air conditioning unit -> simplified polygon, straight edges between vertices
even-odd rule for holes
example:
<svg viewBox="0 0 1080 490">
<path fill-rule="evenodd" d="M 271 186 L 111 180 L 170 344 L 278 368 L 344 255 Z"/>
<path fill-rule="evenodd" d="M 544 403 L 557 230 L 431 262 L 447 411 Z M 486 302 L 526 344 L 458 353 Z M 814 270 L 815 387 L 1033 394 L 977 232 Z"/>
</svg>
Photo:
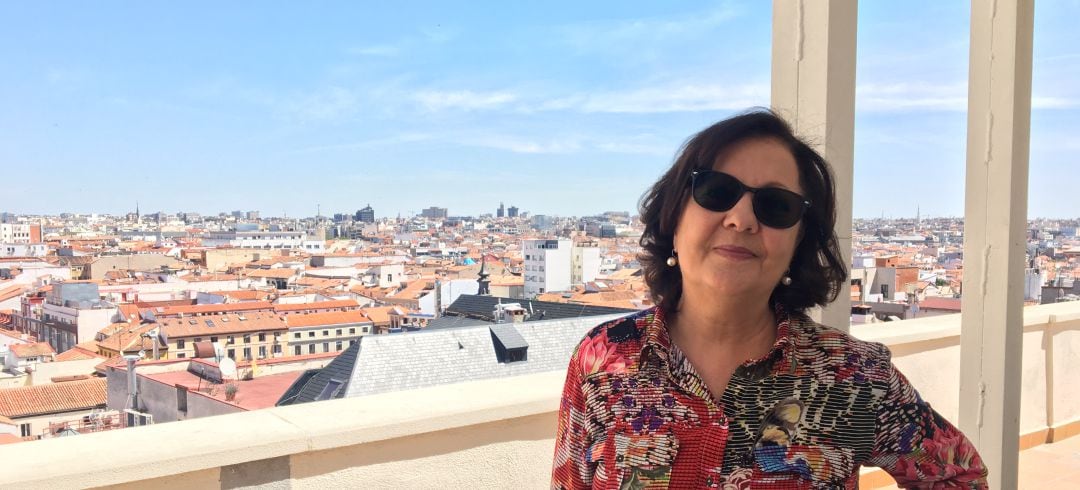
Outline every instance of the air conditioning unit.
<svg viewBox="0 0 1080 490">
<path fill-rule="evenodd" d="M 125 409 L 124 411 L 127 424 L 127 427 L 141 426 L 153 424 L 153 417 L 151 414 L 139 412 L 131 409 Z"/>
</svg>

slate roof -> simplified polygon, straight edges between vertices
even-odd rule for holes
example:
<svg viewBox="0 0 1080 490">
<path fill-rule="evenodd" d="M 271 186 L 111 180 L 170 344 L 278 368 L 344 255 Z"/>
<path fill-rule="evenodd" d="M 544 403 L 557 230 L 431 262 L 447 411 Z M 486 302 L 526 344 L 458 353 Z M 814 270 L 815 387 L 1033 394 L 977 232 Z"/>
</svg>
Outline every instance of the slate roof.
<svg viewBox="0 0 1080 490">
<path fill-rule="evenodd" d="M 490 325 L 384 335 L 364 336 L 358 344 L 362 345 L 344 396 L 350 397 L 454 383 L 465 381 L 513 376 L 566 369 L 571 354 L 586 332 L 602 322 L 625 315 L 610 315 L 527 322 L 513 325 L 524 342 L 528 344 L 527 360 L 509 363 L 500 363 L 497 358 L 495 342 Z"/>
<path fill-rule="evenodd" d="M 525 322 L 615 314 L 627 315 L 639 310 L 632 309 L 561 303 L 475 295 L 462 295 L 445 310 L 446 316 L 461 316 L 494 322 L 493 312 L 498 303 L 506 304 L 517 303 L 530 313 L 530 317 Z"/>
<path fill-rule="evenodd" d="M 424 330 L 428 331 L 433 330 L 464 327 L 468 326 L 489 325 L 492 323 L 485 320 L 470 318 L 463 316 L 444 316 L 430 320 Z"/>
<path fill-rule="evenodd" d="M 491 333 L 502 345 L 506 349 L 525 348 L 529 345 L 516 329 L 514 324 L 505 324 L 496 324 L 489 327 Z"/>
<path fill-rule="evenodd" d="M 303 374 L 283 395 L 277 405 L 284 405 L 317 401 L 324 388 L 333 380 L 341 381 L 343 384 L 341 388 L 333 398 L 343 398 L 346 393 L 351 375 L 361 348 L 363 337 L 361 337 L 361 341 L 355 342 L 342 352 L 332 361 L 313 375 Z"/>
</svg>

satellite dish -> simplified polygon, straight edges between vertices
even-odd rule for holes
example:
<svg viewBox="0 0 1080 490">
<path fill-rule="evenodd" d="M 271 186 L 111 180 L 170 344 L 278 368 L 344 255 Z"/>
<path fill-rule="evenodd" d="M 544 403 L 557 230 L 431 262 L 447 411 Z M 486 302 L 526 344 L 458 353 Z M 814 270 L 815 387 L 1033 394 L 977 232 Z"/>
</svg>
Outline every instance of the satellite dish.
<svg viewBox="0 0 1080 490">
<path fill-rule="evenodd" d="M 236 375 L 237 371 L 236 363 L 233 359 L 226 357 L 219 362 L 219 366 L 221 373 L 223 381 L 228 378 L 236 379 Z"/>
</svg>

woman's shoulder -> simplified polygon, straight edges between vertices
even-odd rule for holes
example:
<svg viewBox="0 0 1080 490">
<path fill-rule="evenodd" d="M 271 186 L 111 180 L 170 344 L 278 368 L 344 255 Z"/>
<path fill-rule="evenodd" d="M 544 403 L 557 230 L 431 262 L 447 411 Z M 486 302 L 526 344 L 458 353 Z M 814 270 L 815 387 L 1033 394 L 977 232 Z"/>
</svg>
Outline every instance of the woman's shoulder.
<svg viewBox="0 0 1080 490">
<path fill-rule="evenodd" d="M 636 311 L 628 315 L 605 321 L 590 329 L 580 343 L 585 343 L 602 336 L 608 344 L 639 342 L 648 327 L 655 319 L 656 307 Z"/>
<path fill-rule="evenodd" d="M 891 366 L 891 351 L 883 344 L 859 339 L 842 330 L 819 323 L 807 317 L 793 317 L 791 321 L 791 334 L 799 357 L 821 361 L 823 353 L 828 364 L 846 366 L 886 377 Z"/>
</svg>

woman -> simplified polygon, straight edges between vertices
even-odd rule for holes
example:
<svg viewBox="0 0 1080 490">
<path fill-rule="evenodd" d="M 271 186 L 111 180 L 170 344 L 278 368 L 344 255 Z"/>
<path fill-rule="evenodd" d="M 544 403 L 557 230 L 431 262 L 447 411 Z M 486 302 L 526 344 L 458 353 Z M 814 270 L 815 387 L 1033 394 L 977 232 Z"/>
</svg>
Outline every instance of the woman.
<svg viewBox="0 0 1080 490">
<path fill-rule="evenodd" d="M 808 308 L 829 304 L 848 283 L 835 234 L 835 197 L 830 169 L 819 155 L 794 135 L 788 125 L 774 113 L 758 110 L 721 121 L 689 139 L 675 163 L 641 200 L 643 264 L 655 308 L 598 326 L 586 336 L 571 357 L 560 411 L 552 487 L 565 488 L 855 488 L 861 464 L 883 467 L 903 486 L 962 486 L 985 489 L 987 472 L 969 440 L 925 403 L 893 364 L 884 345 L 859 341 L 838 330 L 816 324 L 805 315 Z"/>
</svg>

